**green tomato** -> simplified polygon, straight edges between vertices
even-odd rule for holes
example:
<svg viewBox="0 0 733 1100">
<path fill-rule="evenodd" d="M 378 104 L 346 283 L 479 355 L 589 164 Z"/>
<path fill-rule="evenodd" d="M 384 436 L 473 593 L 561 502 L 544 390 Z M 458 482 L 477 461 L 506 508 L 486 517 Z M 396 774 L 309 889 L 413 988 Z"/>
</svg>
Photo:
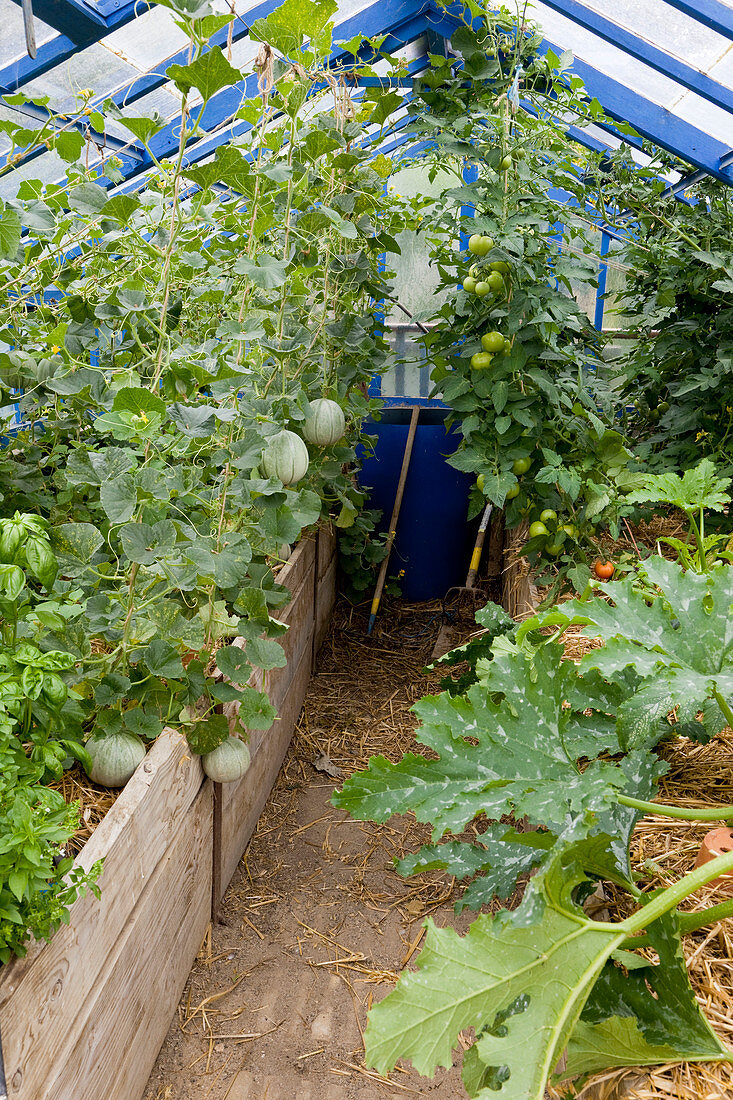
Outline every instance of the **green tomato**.
<svg viewBox="0 0 733 1100">
<path fill-rule="evenodd" d="M 481 474 L 477 477 L 476 486 L 479 491 L 483 493 L 484 489 L 485 479 L 483 474 Z"/>
<path fill-rule="evenodd" d="M 561 543 L 553 541 L 546 544 L 544 548 L 547 554 L 553 557 L 557 557 L 561 552 L 563 547 Z"/>
<path fill-rule="evenodd" d="M 525 149 L 521 146 L 516 146 L 512 151 L 512 155 L 514 159 L 518 161 L 524 159 L 526 155 Z"/>
<path fill-rule="evenodd" d="M 493 353 L 497 353 L 503 351 L 504 347 L 504 338 L 500 332 L 495 330 L 481 336 L 481 344 L 485 351 Z"/>
<path fill-rule="evenodd" d="M 531 459 L 528 457 L 522 457 L 514 460 L 512 467 L 512 472 L 517 476 L 524 474 L 531 468 Z"/>
<path fill-rule="evenodd" d="M 490 283 L 484 280 L 480 280 L 476 285 L 475 290 L 475 294 L 480 297 L 488 296 L 492 291 Z"/>
<path fill-rule="evenodd" d="M 512 341 L 506 337 L 504 341 L 503 353 L 506 355 L 510 354 L 512 350 Z"/>
<path fill-rule="evenodd" d="M 477 284 L 477 280 L 473 276 L 469 275 L 463 281 L 463 289 L 468 293 L 475 293 Z"/>
<path fill-rule="evenodd" d="M 557 514 L 553 509 L 544 509 L 540 515 L 540 519 L 543 523 L 554 522 L 558 519 Z"/>
<path fill-rule="evenodd" d="M 520 486 L 518 482 L 513 485 L 509 489 L 506 494 L 506 500 L 511 500 L 516 498 L 519 494 L 520 490 Z"/>
<path fill-rule="evenodd" d="M 505 286 L 502 275 L 498 272 L 492 271 L 487 278 L 486 281 L 491 289 L 494 293 L 499 293 L 504 290 Z"/>
<path fill-rule="evenodd" d="M 513 160 L 511 155 L 506 155 L 502 157 L 499 166 L 500 170 L 504 171 L 508 171 L 513 165 Z"/>
<path fill-rule="evenodd" d="M 486 352 L 475 352 L 471 357 L 471 367 L 476 370 L 481 370 L 489 368 L 491 365 L 493 357 Z"/>
<path fill-rule="evenodd" d="M 490 269 L 495 272 L 499 272 L 501 274 L 505 274 L 509 273 L 510 269 L 508 262 L 501 261 L 495 261 L 490 264 Z"/>
<path fill-rule="evenodd" d="M 560 530 L 573 539 L 577 538 L 578 531 L 577 527 L 573 524 L 563 524 L 560 528 Z"/>
<path fill-rule="evenodd" d="M 529 528 L 529 534 L 531 538 L 549 535 L 548 530 L 544 523 L 540 521 L 534 521 Z"/>
<path fill-rule="evenodd" d="M 493 246 L 494 242 L 490 237 L 479 234 L 472 234 L 468 242 L 468 250 L 474 255 L 481 257 L 486 256 Z"/>
<path fill-rule="evenodd" d="M 667 401 L 661 401 L 657 407 L 660 414 L 664 414 L 669 410 L 670 406 Z"/>
<path fill-rule="evenodd" d="M 474 278 L 478 280 L 480 276 L 481 271 L 481 267 L 477 264 L 472 264 L 469 270 L 469 275 Z"/>
</svg>

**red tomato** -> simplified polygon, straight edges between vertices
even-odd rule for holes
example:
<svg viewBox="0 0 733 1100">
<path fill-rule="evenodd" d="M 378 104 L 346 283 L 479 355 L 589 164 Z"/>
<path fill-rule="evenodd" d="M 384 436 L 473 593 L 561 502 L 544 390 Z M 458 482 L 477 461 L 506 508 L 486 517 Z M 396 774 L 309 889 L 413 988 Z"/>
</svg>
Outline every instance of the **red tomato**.
<svg viewBox="0 0 733 1100">
<path fill-rule="evenodd" d="M 610 580 L 615 572 L 615 567 L 613 563 L 609 561 L 603 561 L 599 559 L 594 563 L 593 570 L 596 576 L 597 577 L 602 580 Z"/>
</svg>

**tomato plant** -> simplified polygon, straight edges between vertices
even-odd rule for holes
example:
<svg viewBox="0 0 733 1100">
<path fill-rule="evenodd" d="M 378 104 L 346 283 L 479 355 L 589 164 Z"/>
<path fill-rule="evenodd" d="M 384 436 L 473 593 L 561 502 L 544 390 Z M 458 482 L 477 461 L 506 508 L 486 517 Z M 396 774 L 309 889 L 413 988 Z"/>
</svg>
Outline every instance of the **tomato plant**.
<svg viewBox="0 0 733 1100">
<path fill-rule="evenodd" d="M 569 583 L 582 592 L 589 578 L 598 536 L 594 523 L 600 516 L 616 535 L 620 517 L 630 512 L 620 491 L 632 482 L 633 458 L 615 415 L 616 397 L 598 366 L 604 341 L 573 297 L 576 284 L 596 286 L 598 270 L 596 248 L 587 223 L 554 197 L 561 188 L 586 209 L 595 201 L 576 165 L 595 170 L 595 155 L 579 149 L 548 117 L 548 103 L 572 117 L 584 118 L 587 106 L 579 79 L 569 80 L 560 59 L 536 51 L 539 38 L 529 22 L 508 50 L 502 13 L 486 12 L 480 23 L 460 26 L 451 39 L 461 61 L 434 59 L 432 70 L 418 83 L 409 108 L 416 140 L 429 139 L 442 172 L 454 174 L 421 226 L 446 293 L 424 341 L 437 390 L 459 418 L 464 442 L 450 461 L 460 469 L 484 476 L 484 496 L 505 510 L 510 528 L 546 508 L 558 514 L 561 534 L 548 541 L 527 546 L 532 565 L 551 564 L 542 581 L 553 592 Z M 517 111 L 511 97 L 518 83 L 534 112 Z M 457 256 L 454 241 L 462 235 L 468 249 Z"/>
</svg>

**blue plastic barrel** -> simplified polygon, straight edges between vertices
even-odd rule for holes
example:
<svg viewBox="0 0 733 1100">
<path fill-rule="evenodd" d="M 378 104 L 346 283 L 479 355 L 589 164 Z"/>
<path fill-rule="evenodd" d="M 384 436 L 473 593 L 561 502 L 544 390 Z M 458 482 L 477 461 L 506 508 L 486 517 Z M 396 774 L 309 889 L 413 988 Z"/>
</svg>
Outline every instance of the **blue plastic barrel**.
<svg viewBox="0 0 733 1100">
<path fill-rule="evenodd" d="M 407 600 L 419 601 L 441 598 L 451 586 L 465 583 L 471 553 L 473 529 L 467 525 L 468 497 L 474 478 L 453 468 L 445 461 L 458 447 L 462 436 L 454 425 L 447 431 L 444 423 L 448 413 L 447 409 L 421 408 L 389 570 L 389 577 L 405 571 L 400 580 L 403 595 Z M 369 506 L 383 511 L 380 530 L 386 531 L 393 508 L 408 432 L 411 409 L 384 409 L 379 421 L 366 421 L 363 431 L 377 437 L 374 455 L 361 454 L 363 467 L 358 480 L 369 496 Z"/>
</svg>

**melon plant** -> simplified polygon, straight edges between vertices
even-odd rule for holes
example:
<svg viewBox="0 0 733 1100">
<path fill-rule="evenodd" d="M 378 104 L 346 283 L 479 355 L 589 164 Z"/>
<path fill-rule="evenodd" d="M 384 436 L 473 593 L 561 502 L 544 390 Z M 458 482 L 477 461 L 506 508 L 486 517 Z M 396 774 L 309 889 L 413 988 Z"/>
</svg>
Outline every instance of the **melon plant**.
<svg viewBox="0 0 733 1100">
<path fill-rule="evenodd" d="M 346 426 L 345 416 L 341 406 L 335 401 L 324 397 L 311 402 L 311 411 L 303 425 L 303 434 L 307 442 L 320 446 L 330 446 L 339 441 L 344 435 Z"/>
<path fill-rule="evenodd" d="M 301 480 L 307 472 L 309 464 L 309 458 L 307 448 L 302 439 L 295 433 L 285 429 L 272 436 L 268 442 L 262 454 L 262 469 L 267 477 L 276 477 L 285 485 L 293 484 Z"/>
<path fill-rule="evenodd" d="M 248 770 L 251 758 L 249 749 L 245 742 L 236 737 L 229 736 L 214 749 L 202 757 L 202 764 L 206 775 L 214 781 L 219 783 L 239 781 Z"/>
<path fill-rule="evenodd" d="M 146 752 L 144 744 L 136 735 L 123 731 L 91 738 L 85 746 L 92 761 L 92 766 L 88 773 L 91 780 L 100 785 L 110 787 L 122 787 L 127 783 L 145 756 Z"/>
</svg>

